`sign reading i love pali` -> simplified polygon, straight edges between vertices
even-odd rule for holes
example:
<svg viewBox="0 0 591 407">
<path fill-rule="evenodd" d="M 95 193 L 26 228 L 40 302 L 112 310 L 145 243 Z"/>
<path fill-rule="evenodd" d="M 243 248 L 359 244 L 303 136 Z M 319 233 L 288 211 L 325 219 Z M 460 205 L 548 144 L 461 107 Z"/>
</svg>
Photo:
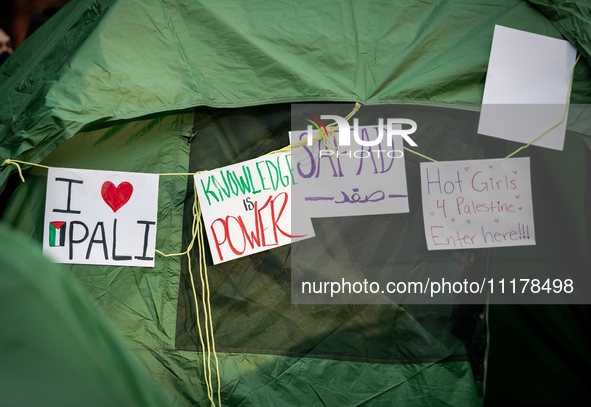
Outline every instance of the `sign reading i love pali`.
<svg viewBox="0 0 591 407">
<path fill-rule="evenodd" d="M 154 260 L 158 203 L 158 174 L 153 174 L 54 168 L 50 168 L 48 174 L 43 244 L 44 253 L 58 263 L 107 265 L 154 267 Z"/>
</svg>

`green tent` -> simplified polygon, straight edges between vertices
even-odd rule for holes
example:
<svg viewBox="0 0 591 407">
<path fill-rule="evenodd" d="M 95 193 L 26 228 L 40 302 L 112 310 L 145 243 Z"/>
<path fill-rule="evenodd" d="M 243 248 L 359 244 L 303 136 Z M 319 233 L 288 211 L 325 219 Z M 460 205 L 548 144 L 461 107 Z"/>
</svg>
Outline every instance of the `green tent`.
<svg viewBox="0 0 591 407">
<path fill-rule="evenodd" d="M 82 405 L 89 406 L 121 405 L 130 406 L 165 406 L 168 402 L 138 363 L 91 305 L 83 292 L 67 273 L 42 256 L 40 248 L 18 232 L 0 224 L 0 236 L 4 250 L 0 254 L 0 325 L 4 328 L 0 332 L 0 397 L 4 406 L 33 406 L 37 405 L 68 406 Z"/>
<path fill-rule="evenodd" d="M 242 3 L 195 1 L 74 0 L 11 55 L 0 71 L 0 157 L 57 167 L 156 173 L 183 173 L 212 169 L 260 156 L 288 144 L 291 103 L 338 102 L 343 116 L 357 103 L 379 106 L 359 119 L 372 123 L 382 109 L 395 108 L 400 117 L 422 116 L 416 139 L 423 154 L 444 160 L 504 157 L 519 145 L 475 134 L 495 23 L 569 41 L 583 54 L 574 72 L 571 103 L 585 105 L 591 98 L 591 5 L 587 2 L 534 1 L 468 2 L 453 1 L 273 2 Z M 290 298 L 290 247 L 283 247 L 212 267 L 209 251 L 209 284 L 223 405 L 305 405 L 352 406 L 481 405 L 484 397 L 487 307 L 440 305 L 292 305 Z M 404 230 L 403 238 L 384 232 L 382 252 L 394 254 L 406 270 L 421 272 L 510 272 L 512 268 L 589 268 L 589 224 L 584 221 L 589 197 L 588 167 L 591 126 L 589 111 L 572 107 L 564 151 L 560 153 L 531 147 L 532 169 L 538 243 L 517 255 L 509 249 L 427 252 L 421 222 L 419 157 L 406 156 L 411 213 L 388 218 L 394 230 Z M 156 258 L 155 268 L 70 265 L 66 267 L 168 395 L 170 406 L 210 405 L 204 381 L 203 359 L 186 257 Z M 12 164 L 0 170 L 1 219 L 38 241 L 42 239 L 47 171 L 23 165 L 26 182 L 22 184 Z M 191 177 L 160 177 L 157 248 L 166 254 L 185 251 L 191 236 L 193 194 Z M 583 400 L 583 387 L 574 385 L 567 389 L 571 401 Z M 556 210 L 568 214 L 566 223 L 558 225 L 547 217 Z M 557 361 L 559 371 L 576 383 L 569 364 Z M 574 340 L 568 349 L 586 351 L 583 338 Z M 563 200 L 546 201 L 547 190 L 554 190 Z M 512 310 L 497 309 L 500 320 Z M 552 333 L 555 327 L 536 324 Z M 192 255 L 193 271 L 199 266 Z"/>
</svg>

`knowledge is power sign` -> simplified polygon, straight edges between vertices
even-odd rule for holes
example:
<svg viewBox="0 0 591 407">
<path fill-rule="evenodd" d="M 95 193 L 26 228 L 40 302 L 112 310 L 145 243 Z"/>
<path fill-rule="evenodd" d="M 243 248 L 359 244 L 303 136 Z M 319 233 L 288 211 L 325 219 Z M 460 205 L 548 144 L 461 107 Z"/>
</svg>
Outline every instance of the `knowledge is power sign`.
<svg viewBox="0 0 591 407">
<path fill-rule="evenodd" d="M 43 242 L 44 253 L 55 261 L 61 263 L 127 266 L 154 267 L 154 260 L 158 204 L 158 174 L 152 174 L 56 168 L 49 168 L 48 175 Z"/>
<path fill-rule="evenodd" d="M 293 202 L 292 186 L 294 182 L 292 173 L 290 153 L 277 153 L 210 171 L 197 174 L 194 177 L 205 227 L 214 263 L 217 264 L 277 247 L 315 236 L 310 217 L 305 212 L 302 202 Z"/>
</svg>

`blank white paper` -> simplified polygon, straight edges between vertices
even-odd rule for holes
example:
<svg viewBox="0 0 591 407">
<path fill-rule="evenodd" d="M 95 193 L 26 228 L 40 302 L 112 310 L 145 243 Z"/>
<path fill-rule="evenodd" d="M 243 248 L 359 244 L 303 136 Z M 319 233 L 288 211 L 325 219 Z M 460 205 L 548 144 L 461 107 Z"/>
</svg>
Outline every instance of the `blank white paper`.
<svg viewBox="0 0 591 407">
<path fill-rule="evenodd" d="M 566 107 L 571 72 L 576 56 L 576 49 L 567 41 L 496 25 L 495 28 L 486 81 L 478 130 L 479 134 L 525 143 L 530 142 L 551 127 L 562 120 Z M 566 120 L 557 127 L 532 144 L 558 150 L 563 150 L 566 127 Z"/>
</svg>

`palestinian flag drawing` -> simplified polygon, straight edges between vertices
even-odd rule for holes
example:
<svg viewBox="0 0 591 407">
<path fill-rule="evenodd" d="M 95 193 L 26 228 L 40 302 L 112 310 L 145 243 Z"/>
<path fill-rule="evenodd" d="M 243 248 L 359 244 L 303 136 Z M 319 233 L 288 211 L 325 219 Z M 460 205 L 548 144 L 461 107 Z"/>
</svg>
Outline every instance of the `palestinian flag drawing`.
<svg viewBox="0 0 591 407">
<path fill-rule="evenodd" d="M 56 246 L 60 247 L 65 246 L 65 231 L 66 227 L 65 226 L 66 222 L 50 222 L 49 235 L 49 243 L 50 247 L 56 247 Z"/>
</svg>

